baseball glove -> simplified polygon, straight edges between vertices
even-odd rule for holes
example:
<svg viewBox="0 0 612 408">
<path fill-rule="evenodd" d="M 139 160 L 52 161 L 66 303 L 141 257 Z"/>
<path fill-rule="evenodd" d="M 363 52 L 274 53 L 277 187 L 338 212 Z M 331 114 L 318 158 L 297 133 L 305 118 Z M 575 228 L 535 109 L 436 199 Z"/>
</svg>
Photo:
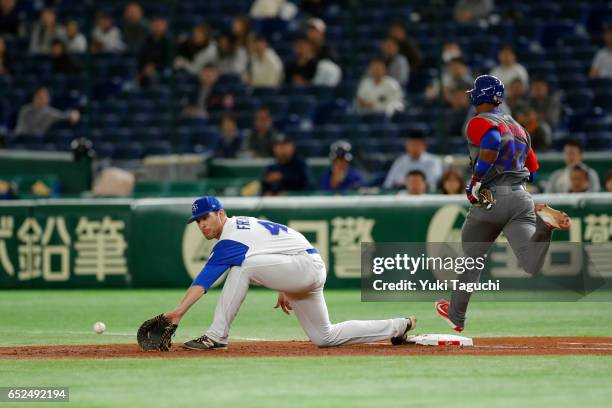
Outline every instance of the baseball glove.
<svg viewBox="0 0 612 408">
<path fill-rule="evenodd" d="M 161 314 L 144 322 L 137 331 L 137 341 L 143 351 L 168 351 L 172 345 L 171 339 L 179 325 L 172 324 L 171 320 L 166 317 L 162 314 Z"/>
<path fill-rule="evenodd" d="M 478 197 L 478 205 L 486 209 L 491 209 L 496 203 L 496 201 L 492 193 L 489 189 L 487 189 L 483 188 L 479 190 Z"/>
</svg>

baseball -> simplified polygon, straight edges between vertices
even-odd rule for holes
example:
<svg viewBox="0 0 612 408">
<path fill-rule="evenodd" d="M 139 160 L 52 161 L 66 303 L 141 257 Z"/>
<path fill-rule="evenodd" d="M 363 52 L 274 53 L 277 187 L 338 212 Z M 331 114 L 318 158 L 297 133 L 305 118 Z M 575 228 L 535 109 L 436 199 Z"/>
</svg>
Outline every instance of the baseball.
<svg viewBox="0 0 612 408">
<path fill-rule="evenodd" d="M 96 322 L 93 327 L 93 330 L 98 334 L 102 334 L 106 329 L 106 327 L 104 323 L 102 322 Z"/>
</svg>

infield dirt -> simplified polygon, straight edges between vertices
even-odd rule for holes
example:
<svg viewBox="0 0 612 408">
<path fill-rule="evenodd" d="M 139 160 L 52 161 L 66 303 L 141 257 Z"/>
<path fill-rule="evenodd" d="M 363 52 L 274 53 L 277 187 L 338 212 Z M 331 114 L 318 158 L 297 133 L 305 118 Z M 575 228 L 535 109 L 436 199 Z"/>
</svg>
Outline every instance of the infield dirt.
<svg viewBox="0 0 612 408">
<path fill-rule="evenodd" d="M 402 345 L 404 346 L 393 346 L 387 343 L 376 343 L 353 345 L 329 348 L 319 348 L 307 341 L 266 341 L 232 342 L 226 350 L 216 350 L 195 351 L 182 348 L 180 343 L 174 344 L 170 352 L 142 352 L 136 344 L 33 346 L 0 347 L 0 360 L 30 359 L 131 358 L 173 358 L 258 357 L 307 357 L 330 356 L 389 356 L 400 355 L 404 356 L 435 355 L 443 356 L 452 355 L 508 355 L 512 356 L 527 355 L 612 355 L 612 337 L 498 337 L 496 338 L 474 338 L 474 347 Z"/>
</svg>

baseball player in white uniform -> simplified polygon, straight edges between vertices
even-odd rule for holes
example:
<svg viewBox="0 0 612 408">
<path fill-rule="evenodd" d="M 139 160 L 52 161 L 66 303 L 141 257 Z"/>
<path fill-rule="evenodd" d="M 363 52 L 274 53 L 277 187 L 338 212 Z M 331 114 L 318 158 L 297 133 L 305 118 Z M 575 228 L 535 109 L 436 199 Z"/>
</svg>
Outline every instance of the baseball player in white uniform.
<svg viewBox="0 0 612 408">
<path fill-rule="evenodd" d="M 225 271 L 229 271 L 216 307 L 213 323 L 202 337 L 184 343 L 184 347 L 198 350 L 227 348 L 230 327 L 244 299 L 251 284 L 267 287 L 279 292 L 277 305 L 287 314 L 294 311 L 307 336 L 316 346 L 323 347 L 390 340 L 394 345 L 406 343 L 407 332 L 416 327 L 416 318 L 412 316 L 385 320 L 347 321 L 335 324 L 331 324 L 323 292 L 326 276 L 326 268 L 322 258 L 302 234 L 284 225 L 252 217 L 240 216 L 228 217 L 220 202 L 213 196 L 204 196 L 196 200 L 192 207 L 192 215 L 188 222 L 195 222 L 206 239 L 218 239 L 205 266 L 196 278 L 175 310 L 164 314 L 176 325 L 189 309 L 213 284 Z"/>
</svg>

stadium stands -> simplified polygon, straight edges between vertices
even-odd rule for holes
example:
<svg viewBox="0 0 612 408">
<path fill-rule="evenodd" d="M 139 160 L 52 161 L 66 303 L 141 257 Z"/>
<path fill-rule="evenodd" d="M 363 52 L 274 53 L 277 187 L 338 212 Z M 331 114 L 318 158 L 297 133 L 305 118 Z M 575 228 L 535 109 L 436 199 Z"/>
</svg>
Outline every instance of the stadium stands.
<svg viewBox="0 0 612 408">
<path fill-rule="evenodd" d="M 594 54 L 602 45 L 602 24 L 612 21 L 612 6 L 608 1 L 560 0 L 536 3 L 529 1 L 497 2 L 493 18 L 470 25 L 461 25 L 452 19 L 453 0 L 430 2 L 394 0 L 362 0 L 356 2 L 336 1 L 322 10 L 328 44 L 338 52 L 344 79 L 336 88 L 285 85 L 278 89 L 250 88 L 236 75 L 222 75 L 217 82 L 221 93 L 233 96 L 232 110 L 241 129 L 251 127 L 254 109 L 264 105 L 270 107 L 277 128 L 290 134 L 296 141 L 301 154 L 308 157 L 325 156 L 331 141 L 343 138 L 353 142 L 364 165 L 374 172 L 382 170 L 402 150 L 403 136 L 410 130 L 418 129 L 428 136 L 431 151 L 442 153 L 464 152 L 464 147 L 455 135 L 446 135 L 439 103 L 425 102 L 424 88 L 439 75 L 441 46 L 444 41 L 455 40 L 462 46 L 465 60 L 474 74 L 488 72 L 496 63 L 499 46 L 512 43 L 520 61 L 532 75 L 544 77 L 555 90 L 562 92 L 563 110 L 561 123 L 553 134 L 553 149 L 559 148 L 563 137 L 583 138 L 587 151 L 612 148 L 612 79 L 589 79 L 588 74 Z M 28 101 L 35 88 L 45 83 L 50 88 L 51 106 L 61 109 L 79 109 L 83 117 L 78 125 L 57 124 L 43 136 L 22 137 L 6 136 L 7 147 L 47 150 L 69 150 L 73 137 L 86 136 L 92 140 L 99 157 L 121 160 L 142 159 L 145 155 L 212 151 L 218 137 L 219 111 L 211 109 L 207 119 L 181 116 L 187 100 L 198 86 L 197 77 L 184 71 L 167 69 L 161 72 L 155 83 L 143 88 L 137 86 L 138 57 L 136 53 L 87 53 L 74 56 L 85 71 L 79 74 L 53 74 L 49 56 L 28 53 L 28 27 L 38 19 L 41 1 L 21 0 L 17 5 L 26 36 L 4 37 L 11 60 L 11 73 L 0 77 L 0 133 L 11 134 L 20 107 Z M 352 110 L 355 91 L 370 58 L 376 55 L 390 23 L 397 19 L 403 20 L 409 34 L 422 50 L 424 62 L 420 69 L 412 72 L 406 90 L 407 109 L 390 117 L 379 114 L 360 115 Z M 176 1 L 142 2 L 146 16 L 167 15 L 173 39 L 189 32 L 196 23 L 207 22 L 215 35 L 228 29 L 235 15 L 248 15 L 252 0 L 216 1 Z M 55 9 L 60 23 L 76 20 L 84 34 L 90 35 L 97 11 L 106 11 L 120 27 L 125 1 L 87 2 L 64 0 L 43 2 Z M 251 21 L 251 30 L 267 35 L 271 46 L 285 62 L 292 58 L 292 41 L 303 26 L 299 24 L 306 16 L 301 12 L 295 20 L 265 19 Z"/>
</svg>

